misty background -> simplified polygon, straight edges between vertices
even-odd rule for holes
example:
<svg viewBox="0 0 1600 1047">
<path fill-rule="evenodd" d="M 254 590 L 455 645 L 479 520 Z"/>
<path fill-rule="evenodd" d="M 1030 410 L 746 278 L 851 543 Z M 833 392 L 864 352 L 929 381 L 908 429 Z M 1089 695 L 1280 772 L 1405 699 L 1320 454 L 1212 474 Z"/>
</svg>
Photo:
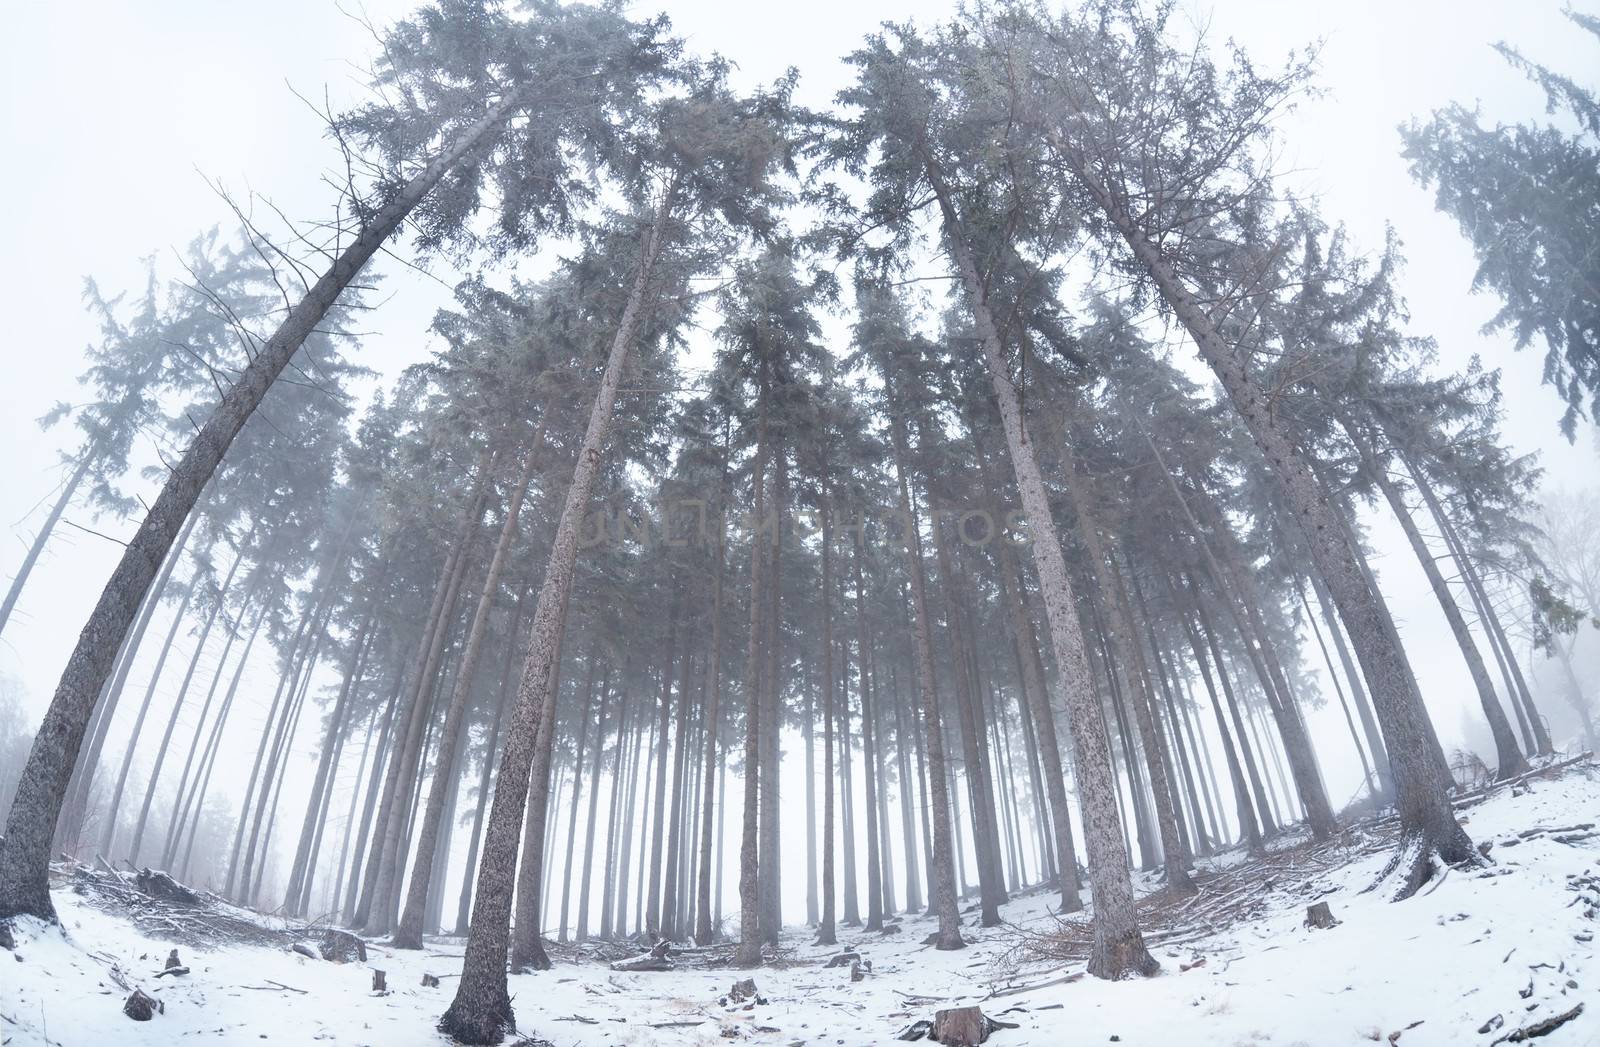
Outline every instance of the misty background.
<svg viewBox="0 0 1600 1047">
<path fill-rule="evenodd" d="M 8 202 L 0 253 L 6 367 L 0 400 L 0 573 L 10 579 L 62 478 L 61 454 L 76 442 L 70 423 L 43 432 L 35 421 L 55 404 L 78 398 L 84 347 L 99 331 L 81 302 L 84 277 L 93 277 L 107 294 L 142 289 L 148 257 L 164 279 L 177 275 L 176 253 L 199 232 L 238 224 L 215 184 L 265 224 L 282 232 L 265 199 L 296 220 L 315 221 L 330 212 L 339 160 L 312 105 L 341 109 L 364 98 L 365 64 L 376 44 L 365 19 L 380 29 L 412 9 L 410 0 L 376 0 L 344 11 L 329 0 L 282 0 L 271 7 L 186 0 L 61 4 L 27 0 L 12 6 L 0 52 L 0 137 L 12 159 L 0 167 L 0 191 Z M 1396 279 L 1410 306 L 1410 333 L 1437 338 L 1440 369 L 1463 369 L 1474 354 L 1503 371 L 1504 435 L 1517 451 L 1538 453 L 1547 492 L 1600 489 L 1600 439 L 1591 424 L 1569 445 L 1556 426 L 1564 405 L 1539 382 L 1542 346 L 1514 355 L 1510 337 L 1480 334 L 1498 299 L 1469 293 L 1475 260 L 1466 241 L 1407 173 L 1396 127 L 1450 102 L 1480 103 L 1487 122 L 1528 120 L 1543 111 L 1543 94 L 1490 49 L 1500 39 L 1556 70 L 1587 70 L 1594 52 L 1552 0 L 1353 0 L 1340 5 L 1287 4 L 1277 0 L 1184 0 L 1179 18 L 1206 29 L 1214 43 L 1231 37 L 1265 66 L 1294 49 L 1321 43 L 1320 94 L 1283 119 L 1283 167 L 1299 192 L 1320 197 L 1322 214 L 1347 226 L 1356 245 L 1377 250 L 1392 223 L 1408 263 Z M 797 101 L 823 107 L 847 80 L 841 57 L 884 20 L 934 20 L 954 5 L 881 0 L 818 0 L 798 5 L 749 5 L 673 0 L 671 21 L 693 50 L 735 57 L 742 84 L 770 81 L 792 65 L 802 70 Z M 79 630 L 134 525 L 72 506 L 43 556 L 0 645 L 0 732 L 35 729 Z M 1493 754 L 1464 662 L 1397 524 L 1384 512 L 1367 514 L 1378 570 L 1445 748 L 1474 747 L 1492 764 Z M 355 361 L 373 371 L 367 392 L 433 351 L 427 325 L 464 272 L 439 257 L 414 270 L 403 239 L 379 266 L 383 284 L 357 325 L 365 333 Z M 1356 794 L 1361 776 L 1335 702 L 1307 712 L 1335 807 Z M 258 658 L 241 685 L 239 725 L 260 725 L 276 679 L 273 659 Z M 260 727 L 231 730 L 218 767 L 239 773 Z M 1535 671 L 1536 698 L 1548 715 L 1570 719 L 1552 673 Z M 1600 671 L 1600 646 L 1590 634 L 1578 650 L 1589 681 Z M 0 749 L 0 783 L 15 778 L 23 751 Z M 149 644 L 129 679 L 141 688 L 156 653 Z M 290 775 L 285 810 L 298 809 L 307 783 Z M 784 883 L 788 912 L 804 897 L 802 876 Z M 134 457 L 143 466 L 158 465 L 153 437 Z M 315 731 L 302 730 L 296 755 L 309 762 Z M 107 743 L 118 752 L 129 725 L 120 722 Z M 129 486 L 152 496 L 160 481 L 148 477 Z M 1312 671 L 1323 672 L 1310 642 L 1302 650 Z M 803 859 L 803 839 L 795 833 L 784 843 Z M 789 760 L 784 777 L 804 775 L 804 764 Z M 165 607 L 151 626 L 164 629 L 172 610 Z M 186 635 L 176 650 L 187 657 L 195 638 Z"/>
</svg>

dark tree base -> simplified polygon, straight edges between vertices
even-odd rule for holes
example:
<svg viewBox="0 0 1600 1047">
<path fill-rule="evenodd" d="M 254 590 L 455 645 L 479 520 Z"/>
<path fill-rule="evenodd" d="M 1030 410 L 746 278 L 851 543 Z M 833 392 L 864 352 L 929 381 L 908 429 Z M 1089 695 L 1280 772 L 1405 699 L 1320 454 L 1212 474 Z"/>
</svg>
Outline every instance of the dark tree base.
<svg viewBox="0 0 1600 1047">
<path fill-rule="evenodd" d="M 508 994 L 502 990 L 494 993 L 488 998 L 474 998 L 466 1000 L 459 994 L 437 1024 L 437 1029 L 461 1044 L 476 1045 L 493 1045 L 501 1043 L 506 1034 L 516 1030 L 514 1014 Z"/>
<path fill-rule="evenodd" d="M 1121 939 L 1110 939 L 1098 942 L 1087 966 L 1088 973 L 1095 977 L 1110 980 L 1118 980 L 1134 976 L 1147 977 L 1155 975 L 1160 969 L 1159 963 L 1148 951 L 1141 935 L 1136 932 Z"/>
</svg>

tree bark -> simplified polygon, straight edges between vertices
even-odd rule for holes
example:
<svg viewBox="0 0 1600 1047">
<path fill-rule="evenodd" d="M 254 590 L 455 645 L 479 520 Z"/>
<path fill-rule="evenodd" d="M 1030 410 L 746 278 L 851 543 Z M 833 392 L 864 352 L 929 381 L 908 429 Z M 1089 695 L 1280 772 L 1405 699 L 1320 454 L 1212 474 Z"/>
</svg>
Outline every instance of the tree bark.
<svg viewBox="0 0 1600 1047">
<path fill-rule="evenodd" d="M 511 494 L 471 624 L 441 728 L 436 765 L 417 840 L 416 853 L 402 914 L 391 942 L 394 948 L 422 949 L 423 917 L 449 784 L 458 776 L 453 761 L 465 725 L 473 683 L 502 577 L 518 532 L 518 521 L 544 441 L 549 410 L 545 410 L 530 447 L 525 453 L 521 474 Z M 481 508 L 473 513 L 474 522 L 480 517 Z"/>
<path fill-rule="evenodd" d="M 1493 682 L 1470 630 L 1431 551 L 1428 547 L 1398 488 L 1368 443 L 1348 424 L 1346 430 L 1357 445 L 1369 473 L 1387 501 L 1425 575 L 1467 666 L 1496 747 L 1497 779 L 1502 780 L 1525 773 L 1529 765 L 1517 745 L 1514 733 L 1495 692 Z"/>
<path fill-rule="evenodd" d="M 506 964 L 512 894 L 518 847 L 517 832 L 527 795 L 542 706 L 555 698 L 551 690 L 557 645 L 565 624 L 566 607 L 575 568 L 579 522 L 587 507 L 602 460 L 616 394 L 646 306 L 646 298 L 675 194 L 675 186 L 667 188 L 643 244 L 634 283 L 612 343 L 553 543 L 534 618 L 529 649 L 510 722 L 477 879 L 477 895 L 462 974 L 454 1000 L 440 1023 L 441 1030 L 466 1043 L 494 1043 L 514 1021 L 507 985 Z"/>
<path fill-rule="evenodd" d="M 1087 970 L 1095 976 L 1114 979 L 1130 973 L 1153 974 L 1160 966 L 1146 948 L 1137 923 L 1136 903 L 1113 790 L 1114 777 L 1104 731 L 1099 726 L 1071 584 L 1050 509 L 1046 489 L 1025 429 L 1020 400 L 1005 361 L 1001 339 L 987 302 L 986 290 L 947 187 L 929 160 L 927 171 L 938 195 L 949 247 L 966 290 L 996 398 L 1028 526 L 1054 650 L 1068 704 L 1094 907 L 1094 944 Z"/>
</svg>

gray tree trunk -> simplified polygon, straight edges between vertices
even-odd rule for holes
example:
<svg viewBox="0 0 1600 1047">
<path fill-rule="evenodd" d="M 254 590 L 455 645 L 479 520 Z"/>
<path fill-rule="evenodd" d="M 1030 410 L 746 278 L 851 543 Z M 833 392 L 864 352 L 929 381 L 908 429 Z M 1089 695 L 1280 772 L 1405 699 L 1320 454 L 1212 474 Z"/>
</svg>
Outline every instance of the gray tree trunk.
<svg viewBox="0 0 1600 1047">
<path fill-rule="evenodd" d="M 1116 979 L 1130 973 L 1153 974 L 1160 966 L 1147 950 L 1139 927 L 1127 853 L 1123 846 L 1114 790 L 1115 780 L 1104 730 L 1100 726 L 1073 592 L 1041 473 L 1025 429 L 1020 400 L 1005 360 L 1001 339 L 987 304 L 986 289 L 966 241 L 950 193 L 930 163 L 928 172 L 939 194 L 948 243 L 965 288 L 995 394 L 1032 542 L 1032 549 L 1050 629 L 1052 643 L 1066 698 L 1076 757 L 1075 761 L 1094 909 L 1094 944 L 1087 970 L 1097 977 Z"/>
<path fill-rule="evenodd" d="M 450 785 L 458 777 L 454 762 L 469 709 L 470 697 L 496 596 L 518 532 L 518 520 L 544 440 L 548 411 L 543 412 L 531 446 L 524 454 L 523 468 L 510 497 L 457 670 L 439 738 L 437 759 L 417 841 L 416 852 L 406 895 L 405 904 L 391 943 L 395 948 L 421 949 L 425 908 L 432 879 L 432 870 Z"/>
<path fill-rule="evenodd" d="M 476 899 L 461 977 L 453 1003 L 440 1021 L 440 1029 L 466 1043 L 494 1043 L 514 1021 L 505 975 L 512 896 L 517 864 L 518 830 L 528 791 L 543 706 L 554 700 L 551 685 L 575 567 L 579 524 L 587 507 L 602 461 L 618 387 L 646 307 L 646 299 L 672 207 L 676 187 L 668 187 L 643 242 L 634 283 L 612 343 L 553 542 L 534 617 L 529 648 L 508 729 L 477 878 Z"/>
</svg>

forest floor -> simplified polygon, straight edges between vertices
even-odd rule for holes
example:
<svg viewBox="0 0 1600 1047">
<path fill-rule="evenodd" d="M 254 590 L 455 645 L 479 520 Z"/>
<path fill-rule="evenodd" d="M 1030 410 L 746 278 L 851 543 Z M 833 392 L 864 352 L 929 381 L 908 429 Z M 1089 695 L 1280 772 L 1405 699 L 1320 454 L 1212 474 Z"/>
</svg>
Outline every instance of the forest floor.
<svg viewBox="0 0 1600 1047">
<path fill-rule="evenodd" d="M 1600 768 L 1589 762 L 1463 803 L 1460 814 L 1475 841 L 1492 844 L 1492 866 L 1450 871 L 1404 903 L 1390 904 L 1390 884 L 1369 892 L 1392 850 L 1393 826 L 1369 822 L 1321 845 L 1282 839 L 1263 860 L 1234 852 L 1201 863 L 1200 896 L 1175 903 L 1155 891 L 1143 903 L 1148 936 L 1163 971 L 1153 979 L 1109 983 L 1082 976 L 1086 924 L 1055 916 L 1050 894 L 1022 893 L 1002 908 L 1003 925 L 982 930 L 968 912 L 968 950 L 941 953 L 921 944 L 932 923 L 909 917 L 887 936 L 841 927 L 839 948 L 813 947 L 811 933 L 794 927 L 769 965 L 750 973 L 727 969 L 727 948 L 684 951 L 670 972 L 618 973 L 607 962 L 633 952 L 628 945 L 554 946 L 555 970 L 511 979 L 522 1035 L 557 1045 L 884 1044 L 940 1008 L 974 1003 L 1009 1027 L 991 1033 L 994 1047 L 1041 1047 L 1067 1044 L 1188 1045 L 1333 1044 L 1482 1045 L 1531 1039 L 1542 1047 L 1600 1044 L 1600 973 L 1594 937 L 1600 926 L 1600 835 L 1589 822 L 1600 820 Z M 168 906 L 125 905 L 97 890 L 73 891 L 69 877 L 55 895 L 63 927 L 17 921 L 14 959 L 0 954 L 0 1045 L 27 1045 L 315 1042 L 392 1046 L 444 1044 L 432 1025 L 451 998 L 462 942 L 443 938 L 419 953 L 369 945 L 368 962 L 335 963 L 294 953 L 284 944 L 313 933 L 236 910 L 187 923 Z M 161 1002 L 165 1010 L 138 1024 L 123 1015 L 123 1002 L 135 987 Z M 863 981 L 826 961 L 847 947 L 872 964 Z M 1340 923 L 1322 931 L 1304 926 L 1306 907 L 1326 901 Z M 759 1000 L 721 1003 L 737 979 L 754 976 Z M 175 945 L 190 974 L 156 977 Z M 388 994 L 372 992 L 372 967 L 386 971 Z M 1588 1006 L 1540 1037 L 1538 1029 L 1583 1007 Z"/>
</svg>

